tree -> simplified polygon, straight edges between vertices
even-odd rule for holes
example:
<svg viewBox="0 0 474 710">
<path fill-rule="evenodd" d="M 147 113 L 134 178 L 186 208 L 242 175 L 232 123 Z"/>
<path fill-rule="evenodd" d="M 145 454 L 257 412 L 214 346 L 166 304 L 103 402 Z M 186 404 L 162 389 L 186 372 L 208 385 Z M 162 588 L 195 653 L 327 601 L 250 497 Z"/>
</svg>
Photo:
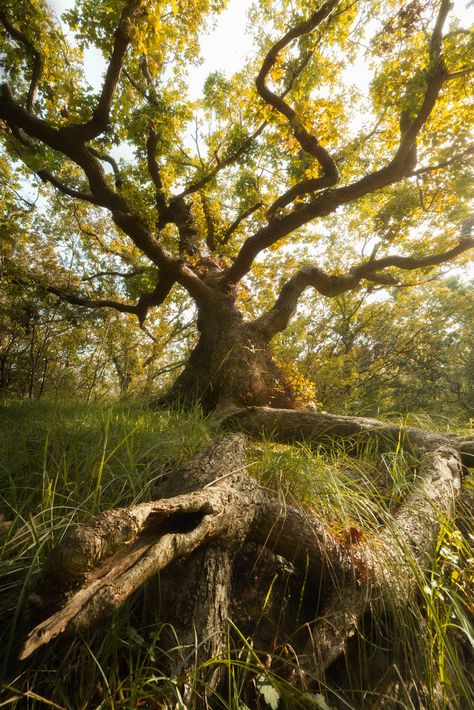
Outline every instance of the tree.
<svg viewBox="0 0 474 710">
<path fill-rule="evenodd" d="M 199 121 L 216 121 L 192 155 L 182 138 L 192 114 L 192 104 L 183 97 L 183 63 L 196 51 L 198 39 L 189 37 L 219 9 L 223 3 L 152 4 L 132 2 L 114 4 L 84 3 L 66 15 L 79 44 L 71 50 L 45 6 L 27 3 L 6 5 L 1 15 L 4 32 L 4 64 L 11 82 L 2 84 L 0 107 L 8 150 L 43 181 L 72 200 L 101 207 L 134 247 L 133 258 L 147 271 L 146 288 L 131 301 L 107 297 L 97 284 L 94 295 L 71 287 L 71 280 L 47 285 L 50 292 L 77 305 L 135 314 L 143 325 L 149 310 L 163 304 L 177 284 L 186 290 L 197 306 L 199 340 L 186 366 L 164 401 L 199 401 L 207 411 L 221 404 L 295 406 L 292 390 L 270 356 L 270 342 L 286 328 L 305 289 L 310 287 L 330 298 L 368 283 L 398 284 L 400 270 L 427 269 L 460 256 L 474 245 L 468 228 L 453 244 L 453 235 L 467 215 L 472 185 L 469 98 L 463 87 L 471 79 L 468 58 L 473 38 L 456 23 L 446 31 L 449 3 L 395 7 L 387 4 L 370 38 L 370 56 L 376 64 L 369 94 L 376 127 L 368 132 L 357 130 L 348 142 L 345 138 L 357 100 L 344 95 L 340 73 L 345 59 L 354 59 L 354 43 L 366 39 L 363 19 L 374 11 L 369 3 L 357 6 L 328 0 L 314 11 L 303 3 L 272 18 L 271 4 L 261 3 L 259 22 L 265 22 L 261 64 L 256 74 L 256 96 L 247 77 L 254 68 L 252 61 L 242 74 L 230 79 L 215 73 L 206 82 L 203 101 L 195 108 Z M 297 264 L 294 275 L 285 282 L 272 306 L 247 319 L 239 301 L 242 282 L 262 256 L 296 232 L 319 251 L 331 268 Z M 354 264 L 326 244 L 316 225 L 325 217 L 330 231 L 342 229 L 350 241 L 368 229 L 375 235 L 371 255 Z M 109 58 L 102 89 L 96 98 L 80 78 L 79 48 L 92 43 Z M 124 139 L 134 147 L 137 159 L 122 166 L 107 152 Z M 392 242 L 398 242 L 406 254 L 392 254 Z M 277 41 L 269 38 L 289 27 Z"/>
<path fill-rule="evenodd" d="M 85 278 L 60 269 L 42 289 L 78 307 L 111 309 L 136 316 L 143 328 L 150 310 L 165 304 L 180 286 L 196 305 L 199 338 L 184 369 L 161 403 L 201 404 L 205 411 L 227 412 L 224 425 L 257 436 L 271 431 L 282 443 L 303 438 L 328 449 L 342 441 L 356 454 L 372 435 L 378 447 L 399 450 L 401 438 L 421 461 L 415 485 L 378 536 L 380 556 L 352 529 L 338 539 L 314 513 L 310 517 L 274 497 L 245 473 L 245 439 L 240 433 L 221 437 L 158 487 L 159 500 L 101 515 L 66 538 L 51 557 L 40 586 L 43 621 L 29 634 L 23 658 L 63 631 L 82 630 L 116 608 L 150 576 L 169 565 L 172 573 L 162 582 L 167 614 L 180 609 L 176 624 L 185 645 L 195 634 L 201 641 L 198 660 L 219 656 L 225 639 L 220 628 L 230 613 L 232 573 L 245 540 L 291 560 L 322 598 L 312 606 L 309 638 L 303 644 L 301 673 L 324 685 L 325 673 L 346 649 L 365 613 L 378 614 L 382 588 L 401 601 L 413 593 L 417 575 L 428 564 L 444 521 L 454 514 L 464 466 L 472 463 L 473 442 L 452 434 L 439 434 L 372 420 L 301 411 L 291 385 L 271 357 L 270 342 L 287 327 L 306 288 L 332 299 L 362 286 L 398 286 L 403 271 L 427 271 L 463 255 L 474 246 L 469 218 L 469 198 L 472 193 L 471 98 L 465 87 L 470 80 L 472 35 L 455 20 L 448 27 L 449 1 L 401 4 L 328 0 L 315 8 L 313 3 L 261 0 L 253 15 L 259 57 L 233 78 L 213 73 L 206 82 L 203 101 L 194 105 L 185 99 L 184 67 L 198 51 L 198 32 L 225 4 L 203 0 L 101 3 L 86 0 L 65 16 L 78 42 L 71 49 L 45 6 L 35 2 L 6 2 L 0 12 L 5 40 L 2 61 L 10 79 L 0 89 L 0 113 L 9 160 L 23 162 L 45 185 L 64 196 L 63 219 L 80 209 L 81 257 L 94 266 L 107 257 L 111 266 Z M 351 119 L 360 104 L 343 82 L 344 62 L 357 60 L 357 47 L 367 41 L 374 68 L 369 92 L 371 128 L 354 127 Z M 80 75 L 80 50 L 91 43 L 108 58 L 104 81 L 96 97 Z M 204 707 L 223 677 L 210 666 L 205 669 L 206 692 L 194 694 L 187 688 L 187 702 Z M 279 288 L 268 268 L 281 257 L 295 272 Z M 136 159 L 117 163 L 112 147 L 127 140 Z M 196 151 L 191 151 L 183 136 L 196 114 Z M 308 265 L 288 246 L 296 234 L 312 263 Z M 275 300 L 254 298 L 251 289 L 262 280 Z M 85 223 L 93 218 L 103 231 L 97 240 Z M 173 678 L 183 674 L 181 661 L 171 662 Z M 10 276 L 21 287 L 26 274 Z"/>
</svg>

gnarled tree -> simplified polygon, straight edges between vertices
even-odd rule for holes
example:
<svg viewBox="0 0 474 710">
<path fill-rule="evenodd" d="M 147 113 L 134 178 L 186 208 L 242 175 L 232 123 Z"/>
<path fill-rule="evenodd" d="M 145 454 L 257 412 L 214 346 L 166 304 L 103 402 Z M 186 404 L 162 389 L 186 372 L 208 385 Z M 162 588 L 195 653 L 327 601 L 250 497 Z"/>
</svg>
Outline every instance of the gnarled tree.
<svg viewBox="0 0 474 710">
<path fill-rule="evenodd" d="M 130 241 L 131 251 L 112 252 L 107 234 L 97 236 L 83 226 L 82 264 L 95 248 L 110 265 L 94 274 L 66 272 L 41 285 L 45 291 L 80 307 L 113 309 L 136 316 L 140 325 L 181 286 L 195 303 L 199 338 L 186 366 L 161 403 L 200 403 L 204 410 L 235 410 L 227 424 L 256 435 L 269 430 L 285 441 L 306 437 L 321 445 L 350 436 L 355 452 L 370 431 L 385 445 L 398 448 L 401 434 L 423 459 L 415 488 L 394 517 L 396 533 L 382 530 L 377 540 L 383 555 L 351 538 L 337 541 L 320 521 L 283 506 L 243 473 L 245 442 L 239 434 L 217 441 L 162 486 L 155 502 L 103 515 L 65 541 L 52 557 L 46 579 L 58 574 L 65 599 L 31 634 L 23 655 L 65 630 L 83 629 L 126 599 L 147 577 L 183 556 L 189 559 L 178 590 L 172 577 L 164 585 L 180 612 L 183 643 L 196 632 L 205 654 L 218 657 L 223 643 L 218 631 L 229 614 L 231 571 L 244 540 L 267 548 L 291 561 L 322 592 L 303 650 L 301 670 L 317 681 L 339 656 L 384 584 L 399 596 L 409 595 L 413 580 L 404 551 L 422 568 L 435 544 L 444 517 L 452 516 L 461 483 L 462 461 L 472 463 L 472 442 L 367 420 L 298 411 L 298 399 L 270 354 L 271 339 L 286 329 L 308 287 L 329 298 L 357 288 L 396 286 L 406 271 L 427 271 L 461 256 L 474 246 L 468 214 L 472 166 L 469 81 L 472 35 L 456 20 L 449 26 L 450 1 L 404 4 L 341 0 L 284 2 L 261 0 L 254 12 L 258 56 L 231 80 L 217 73 L 208 78 L 201 103 L 188 102 L 184 88 L 185 67 L 198 49 L 198 31 L 225 3 L 202 0 L 99 2 L 85 0 L 65 16 L 78 41 L 70 49 L 45 4 L 7 1 L 0 11 L 4 64 L 9 77 L 0 90 L 0 117 L 7 151 L 63 199 L 65 214 L 71 205 L 103 210 L 116 230 Z M 361 120 L 352 120 L 362 105 L 343 77 L 346 61 L 360 68 L 359 45 L 367 41 L 374 66 Z M 277 253 L 294 271 L 260 311 L 246 296 L 254 278 L 275 282 L 274 258 Z M 104 80 L 96 96 L 81 78 L 80 48 L 93 43 L 107 58 Z M 14 255 L 6 260 L 5 273 L 19 285 L 36 274 L 14 273 Z M 127 160 L 114 157 L 114 145 L 128 141 Z M 184 135 L 196 117 L 195 151 Z M 219 687 L 220 673 L 206 677 L 207 689 Z M 406 564 L 405 589 L 393 569 Z M 107 291 L 111 274 L 126 284 Z M 205 707 L 207 699 L 198 693 L 187 700 Z M 293 247 L 300 242 L 306 249 L 305 261 Z M 177 661 L 171 673 L 179 674 L 185 664 Z M 116 266 L 125 255 L 127 270 Z"/>
</svg>

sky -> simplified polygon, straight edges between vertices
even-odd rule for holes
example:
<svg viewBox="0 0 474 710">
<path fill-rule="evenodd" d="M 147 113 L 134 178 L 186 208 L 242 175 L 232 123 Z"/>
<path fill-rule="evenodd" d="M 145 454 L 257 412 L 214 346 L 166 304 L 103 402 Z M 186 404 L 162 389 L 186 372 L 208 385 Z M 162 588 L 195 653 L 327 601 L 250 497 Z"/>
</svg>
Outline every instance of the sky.
<svg viewBox="0 0 474 710">
<path fill-rule="evenodd" d="M 246 33 L 247 16 L 252 0 L 230 0 L 228 6 L 218 19 L 215 29 L 201 38 L 201 47 L 204 60 L 200 66 L 190 68 L 189 77 L 189 91 L 191 99 L 196 99 L 201 96 L 204 82 L 210 72 L 218 70 L 224 71 L 229 75 L 241 68 L 247 54 L 253 50 L 250 38 Z M 88 82 L 95 88 L 100 88 L 102 74 L 105 69 L 105 62 L 99 51 L 91 49 L 86 51 L 85 62 L 85 71 Z M 50 5 L 57 16 L 74 6 L 74 0 L 49 0 Z"/>
</svg>

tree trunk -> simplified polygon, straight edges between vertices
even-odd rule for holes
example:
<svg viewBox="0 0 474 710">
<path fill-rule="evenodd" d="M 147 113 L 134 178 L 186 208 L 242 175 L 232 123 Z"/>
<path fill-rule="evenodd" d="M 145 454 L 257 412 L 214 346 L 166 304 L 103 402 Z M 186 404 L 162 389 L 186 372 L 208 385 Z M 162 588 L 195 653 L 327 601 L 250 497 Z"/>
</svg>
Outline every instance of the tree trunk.
<svg viewBox="0 0 474 710">
<path fill-rule="evenodd" d="M 177 405 L 183 407 L 200 404 L 205 412 L 253 405 L 291 408 L 296 405 L 296 398 L 289 383 L 272 358 L 270 347 L 270 340 L 256 324 L 243 322 L 242 315 L 232 302 L 217 298 L 217 302 L 200 309 L 198 317 L 199 339 L 183 371 L 169 391 L 158 403 L 163 406 Z"/>
</svg>

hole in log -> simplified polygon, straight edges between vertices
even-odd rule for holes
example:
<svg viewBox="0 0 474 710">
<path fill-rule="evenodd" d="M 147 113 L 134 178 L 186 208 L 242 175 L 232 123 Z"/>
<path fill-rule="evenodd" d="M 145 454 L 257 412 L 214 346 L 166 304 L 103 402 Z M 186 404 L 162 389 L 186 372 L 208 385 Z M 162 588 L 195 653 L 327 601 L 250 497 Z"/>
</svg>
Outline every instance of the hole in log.
<svg viewBox="0 0 474 710">
<path fill-rule="evenodd" d="M 172 513 L 163 520 L 162 513 L 156 516 L 157 520 L 153 520 L 154 514 L 152 513 L 149 517 L 147 523 L 148 530 L 153 533 L 153 536 L 161 536 L 166 534 L 181 533 L 187 533 L 195 529 L 202 521 L 206 513 L 205 509 L 192 512 L 182 512 Z"/>
</svg>

